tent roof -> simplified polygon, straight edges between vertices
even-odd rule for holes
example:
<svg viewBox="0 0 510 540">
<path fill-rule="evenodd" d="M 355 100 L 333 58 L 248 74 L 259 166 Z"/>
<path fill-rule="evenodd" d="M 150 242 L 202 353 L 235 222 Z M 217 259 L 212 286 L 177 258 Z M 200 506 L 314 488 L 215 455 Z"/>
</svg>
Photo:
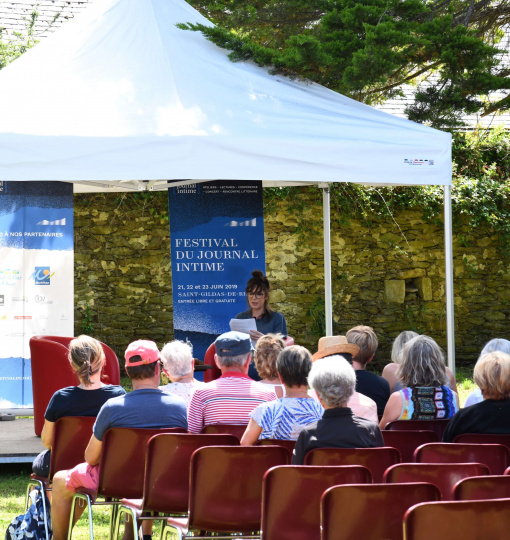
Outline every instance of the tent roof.
<svg viewBox="0 0 510 540">
<path fill-rule="evenodd" d="M 178 22 L 210 23 L 183 0 L 103 0 L 92 4 L 72 21 L 0 72 L 0 180 L 37 180 L 98 181 L 139 180 L 158 181 L 184 179 L 202 180 L 225 179 L 313 182 L 348 181 L 375 184 L 451 184 L 451 135 L 373 109 L 318 85 L 272 75 L 250 62 L 231 63 L 226 53 L 198 33 L 176 28 Z"/>
</svg>

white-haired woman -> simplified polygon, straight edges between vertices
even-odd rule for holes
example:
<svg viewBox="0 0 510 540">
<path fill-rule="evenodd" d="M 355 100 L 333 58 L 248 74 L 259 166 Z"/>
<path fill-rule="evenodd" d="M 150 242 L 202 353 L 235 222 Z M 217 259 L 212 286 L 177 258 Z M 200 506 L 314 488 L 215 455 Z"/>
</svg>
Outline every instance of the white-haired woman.
<svg viewBox="0 0 510 540">
<path fill-rule="evenodd" d="M 163 363 L 163 371 L 171 382 L 166 385 L 158 387 L 164 391 L 182 397 L 185 401 L 188 408 L 193 394 L 195 390 L 205 384 L 194 378 L 194 361 L 191 349 L 187 344 L 179 340 L 175 340 L 166 344 L 160 352 Z"/>
<path fill-rule="evenodd" d="M 388 423 L 395 420 L 422 420 L 445 419 L 451 418 L 459 409 L 458 396 L 447 384 L 447 376 L 443 353 L 437 343 L 430 337 L 423 335 L 419 335 L 410 340 L 404 347 L 403 358 L 399 371 L 399 380 L 403 386 L 402 390 L 393 393 L 387 403 L 380 425 L 382 429 Z"/>
<path fill-rule="evenodd" d="M 375 447 L 384 446 L 383 437 L 377 424 L 355 415 L 347 404 L 354 391 L 356 383 L 356 378 L 353 367 L 342 356 L 330 356 L 314 363 L 308 377 L 308 381 L 325 410 L 321 419 L 303 429 L 298 437 L 292 462 L 294 464 L 303 464 L 306 453 L 313 449 L 327 447 L 354 448 Z"/>
<path fill-rule="evenodd" d="M 398 370 L 402 361 L 404 348 L 405 344 L 415 337 L 420 335 L 413 331 L 403 331 L 397 336 L 393 342 L 391 354 L 391 362 L 385 366 L 382 373 L 382 377 L 386 379 L 390 386 L 390 392 L 401 390 L 402 386 L 398 379 Z M 448 380 L 448 384 L 453 391 L 457 392 L 457 388 L 455 376 L 451 369 L 446 366 L 446 372 Z"/>
<path fill-rule="evenodd" d="M 506 339 L 494 338 L 487 343 L 484 347 L 481 352 L 478 361 L 485 355 L 491 352 L 498 351 L 510 354 L 510 342 Z M 480 388 L 477 388 L 469 394 L 463 407 L 467 407 L 480 402 L 484 399 L 482 392 Z"/>
</svg>

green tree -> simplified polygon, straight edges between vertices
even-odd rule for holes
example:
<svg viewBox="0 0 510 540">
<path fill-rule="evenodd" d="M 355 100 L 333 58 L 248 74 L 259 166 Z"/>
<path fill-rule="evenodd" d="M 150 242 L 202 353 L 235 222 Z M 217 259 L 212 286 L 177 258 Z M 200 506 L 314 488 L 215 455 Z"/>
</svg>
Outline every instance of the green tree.
<svg viewBox="0 0 510 540">
<path fill-rule="evenodd" d="M 407 112 L 411 119 L 438 127 L 459 126 L 464 113 L 487 113 L 510 107 L 510 96 L 491 102 L 487 98 L 493 91 L 510 89 L 510 71 L 501 62 L 502 50 L 496 47 L 503 35 L 501 26 L 510 22 L 510 1 L 500 0 L 495 2 L 467 0 L 235 0 L 191 0 L 192 4 L 217 25 L 214 29 L 201 25 L 182 24 L 181 27 L 199 31 L 216 44 L 231 51 L 230 57 L 233 61 L 252 60 L 260 65 L 271 66 L 272 73 L 298 77 L 305 77 L 359 101 L 373 105 L 400 94 L 403 84 L 417 84 L 427 77 L 427 85 L 416 93 L 416 102 Z"/>
</svg>

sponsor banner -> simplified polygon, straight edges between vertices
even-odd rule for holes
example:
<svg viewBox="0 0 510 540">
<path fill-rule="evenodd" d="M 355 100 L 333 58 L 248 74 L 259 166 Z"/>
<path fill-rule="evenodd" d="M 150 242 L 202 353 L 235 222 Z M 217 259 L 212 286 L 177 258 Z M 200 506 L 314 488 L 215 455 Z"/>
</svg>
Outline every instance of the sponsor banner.
<svg viewBox="0 0 510 540">
<path fill-rule="evenodd" d="M 171 240 L 174 333 L 176 339 L 188 340 L 193 344 L 195 357 L 202 360 L 208 347 L 218 335 L 229 330 L 229 322 L 237 313 L 248 310 L 245 291 L 246 284 L 254 268 L 265 272 L 265 260 L 262 185 L 260 181 L 247 182 L 225 181 L 217 181 L 172 188 L 168 190 Z"/>
<path fill-rule="evenodd" d="M 74 332 L 73 309 L 74 302 L 73 195 L 72 185 L 58 182 L 4 182 L 0 191 L 0 334 L 3 338 L 0 342 L 0 407 L 7 408 L 33 407 L 29 341 L 34 334 L 72 336 Z"/>
</svg>

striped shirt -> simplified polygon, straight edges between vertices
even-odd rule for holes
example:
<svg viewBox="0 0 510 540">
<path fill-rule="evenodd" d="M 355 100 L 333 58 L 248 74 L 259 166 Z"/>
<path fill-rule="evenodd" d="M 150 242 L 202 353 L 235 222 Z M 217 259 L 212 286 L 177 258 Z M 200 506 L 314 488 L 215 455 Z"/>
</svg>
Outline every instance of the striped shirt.
<svg viewBox="0 0 510 540">
<path fill-rule="evenodd" d="M 262 403 L 275 400 L 277 396 L 272 389 L 266 389 L 265 385 L 256 382 L 243 373 L 237 372 L 227 372 L 217 379 L 196 390 L 190 404 L 188 414 L 188 430 L 192 433 L 199 433 L 204 426 L 214 424 L 224 424 L 247 425 L 250 419 L 249 415 L 252 410 Z"/>
</svg>

